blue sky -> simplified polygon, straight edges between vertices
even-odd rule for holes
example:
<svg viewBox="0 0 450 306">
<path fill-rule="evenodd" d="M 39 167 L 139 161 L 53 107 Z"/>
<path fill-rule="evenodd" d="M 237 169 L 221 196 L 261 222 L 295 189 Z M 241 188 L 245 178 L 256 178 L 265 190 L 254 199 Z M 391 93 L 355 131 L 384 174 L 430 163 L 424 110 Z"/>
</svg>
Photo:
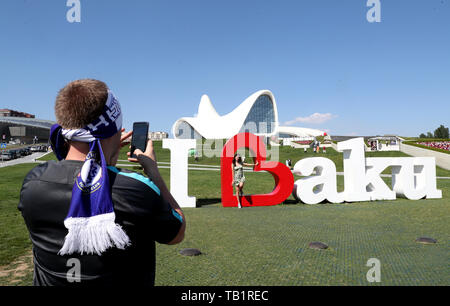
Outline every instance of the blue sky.
<svg viewBox="0 0 450 306">
<path fill-rule="evenodd" d="M 227 114 L 256 90 L 267 89 L 272 91 L 277 99 L 280 123 L 326 130 L 335 135 L 371 135 L 392 133 L 407 136 L 416 136 L 422 132 L 432 131 L 441 124 L 450 126 L 450 0 L 381 0 L 381 23 L 368 23 L 366 0 L 280 0 L 193 0 L 189 1 L 81 0 L 81 23 L 69 23 L 66 19 L 66 0 L 2 0 L 0 4 L 0 108 L 10 108 L 35 114 L 39 118 L 54 120 L 53 104 L 58 90 L 71 80 L 89 77 L 104 80 L 119 98 L 124 112 L 126 128 L 131 128 L 133 121 L 149 121 L 151 130 L 169 131 L 177 118 L 195 115 L 202 94 L 207 94 L 220 114 Z"/>
</svg>

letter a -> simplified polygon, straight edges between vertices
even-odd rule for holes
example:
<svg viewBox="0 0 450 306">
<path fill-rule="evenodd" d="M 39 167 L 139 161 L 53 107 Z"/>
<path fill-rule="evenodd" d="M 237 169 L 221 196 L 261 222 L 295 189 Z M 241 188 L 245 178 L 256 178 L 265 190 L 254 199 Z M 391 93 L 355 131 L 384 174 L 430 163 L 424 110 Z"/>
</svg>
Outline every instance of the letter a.
<svg viewBox="0 0 450 306">
<path fill-rule="evenodd" d="M 67 261 L 66 265 L 67 267 L 71 267 L 71 269 L 69 269 L 66 275 L 66 278 L 69 283 L 77 282 L 81 282 L 81 265 L 79 259 L 75 258 L 71 258 Z"/>
<path fill-rule="evenodd" d="M 80 23 L 81 21 L 81 5 L 80 0 L 67 0 L 66 6 L 71 8 L 67 11 L 66 18 L 69 23 L 71 23 L 75 22 Z"/>
<path fill-rule="evenodd" d="M 367 13 L 367 21 L 371 23 L 376 22 L 381 22 L 381 4 L 380 0 L 368 0 L 367 3 L 367 7 L 371 7 Z"/>
<path fill-rule="evenodd" d="M 297 162 L 294 167 L 294 173 L 308 176 L 312 174 L 312 173 L 315 168 L 318 175 L 315 175 L 300 179 L 295 182 L 293 194 L 294 198 L 308 204 L 318 204 L 326 199 L 333 203 L 341 203 L 344 199 L 344 193 L 337 193 L 336 180 L 336 168 L 334 163 L 326 158 L 319 157 L 315 158 L 309 158 L 303 159 Z"/>
<path fill-rule="evenodd" d="M 381 264 L 379 259 L 375 258 L 370 258 L 367 262 L 366 266 L 372 268 L 367 272 L 366 277 L 367 281 L 371 283 L 376 282 L 381 282 Z"/>
</svg>

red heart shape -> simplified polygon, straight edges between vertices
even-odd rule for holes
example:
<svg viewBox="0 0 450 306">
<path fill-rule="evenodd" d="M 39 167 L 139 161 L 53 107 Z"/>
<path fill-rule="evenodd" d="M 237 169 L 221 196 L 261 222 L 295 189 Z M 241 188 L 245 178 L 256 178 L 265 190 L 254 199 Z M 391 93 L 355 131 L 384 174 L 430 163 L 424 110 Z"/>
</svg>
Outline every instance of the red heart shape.
<svg viewBox="0 0 450 306">
<path fill-rule="evenodd" d="M 264 143 L 259 136 L 249 133 L 241 133 L 228 140 L 223 149 L 221 160 L 221 179 L 222 201 L 223 207 L 234 207 L 238 206 L 237 198 L 233 194 L 234 190 L 233 181 L 233 175 L 231 167 L 234 155 L 238 149 L 243 147 L 248 148 L 256 155 L 256 161 L 260 162 L 254 169 L 254 171 L 267 171 L 271 173 L 275 181 L 275 186 L 272 192 L 268 194 L 249 195 L 241 197 L 241 206 L 272 206 L 280 204 L 289 197 L 293 190 L 294 184 L 294 178 L 292 172 L 288 167 L 281 163 L 273 161 L 266 161 L 266 148 Z"/>
</svg>

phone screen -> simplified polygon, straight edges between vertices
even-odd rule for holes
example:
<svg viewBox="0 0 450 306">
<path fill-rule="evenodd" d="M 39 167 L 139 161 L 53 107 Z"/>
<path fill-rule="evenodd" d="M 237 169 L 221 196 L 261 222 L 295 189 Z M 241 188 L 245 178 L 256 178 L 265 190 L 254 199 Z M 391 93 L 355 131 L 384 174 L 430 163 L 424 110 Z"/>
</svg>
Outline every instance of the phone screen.
<svg viewBox="0 0 450 306">
<path fill-rule="evenodd" d="M 133 133 L 131 145 L 131 155 L 132 157 L 136 157 L 134 154 L 134 149 L 138 148 L 139 149 L 144 152 L 146 149 L 146 147 L 148 139 L 148 135 L 149 123 L 147 122 L 137 122 L 133 124 Z"/>
</svg>

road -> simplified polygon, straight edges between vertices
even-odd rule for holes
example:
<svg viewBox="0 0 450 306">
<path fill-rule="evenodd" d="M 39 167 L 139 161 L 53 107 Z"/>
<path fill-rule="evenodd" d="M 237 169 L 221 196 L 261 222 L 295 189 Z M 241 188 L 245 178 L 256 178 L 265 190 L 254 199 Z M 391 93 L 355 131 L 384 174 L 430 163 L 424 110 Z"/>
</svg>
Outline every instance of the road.
<svg viewBox="0 0 450 306">
<path fill-rule="evenodd" d="M 16 159 L 2 162 L 0 158 L 0 168 L 8 166 L 10 166 L 25 163 L 33 163 L 35 159 L 39 158 L 48 153 L 49 152 L 37 152 L 30 155 Z"/>
</svg>

